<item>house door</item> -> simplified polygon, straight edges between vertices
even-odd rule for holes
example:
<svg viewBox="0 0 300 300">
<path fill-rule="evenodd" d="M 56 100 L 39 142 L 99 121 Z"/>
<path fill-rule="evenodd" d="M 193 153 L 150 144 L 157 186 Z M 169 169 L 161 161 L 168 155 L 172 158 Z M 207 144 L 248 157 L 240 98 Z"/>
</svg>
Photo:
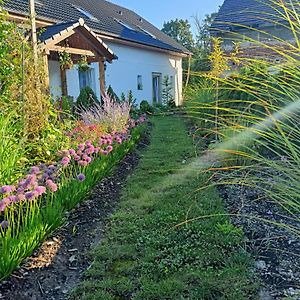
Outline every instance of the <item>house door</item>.
<svg viewBox="0 0 300 300">
<path fill-rule="evenodd" d="M 162 103 L 161 90 L 161 73 L 152 73 L 152 77 L 153 95 L 153 104 L 160 104 Z"/>
</svg>

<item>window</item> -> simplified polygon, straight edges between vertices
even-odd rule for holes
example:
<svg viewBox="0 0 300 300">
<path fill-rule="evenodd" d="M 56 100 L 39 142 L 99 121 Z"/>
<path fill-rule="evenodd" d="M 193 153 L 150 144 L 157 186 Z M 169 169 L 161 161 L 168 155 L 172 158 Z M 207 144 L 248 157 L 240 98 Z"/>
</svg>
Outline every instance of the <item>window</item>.
<svg viewBox="0 0 300 300">
<path fill-rule="evenodd" d="M 152 72 L 152 89 L 153 99 L 152 103 L 155 104 L 161 104 L 162 102 L 162 75 L 163 74 L 154 72 L 153 74 Z"/>
<path fill-rule="evenodd" d="M 99 22 L 97 21 L 100 21 L 89 12 L 80 7 L 74 6 L 80 13 L 87 17 L 91 20 Z"/>
<path fill-rule="evenodd" d="M 137 89 L 139 90 L 143 90 L 142 75 L 138 75 L 137 78 Z"/>
<path fill-rule="evenodd" d="M 80 90 L 83 88 L 88 86 L 89 87 L 95 91 L 95 76 L 94 69 L 90 69 L 85 71 L 79 70 L 78 69 L 79 80 L 79 84 Z"/>
</svg>

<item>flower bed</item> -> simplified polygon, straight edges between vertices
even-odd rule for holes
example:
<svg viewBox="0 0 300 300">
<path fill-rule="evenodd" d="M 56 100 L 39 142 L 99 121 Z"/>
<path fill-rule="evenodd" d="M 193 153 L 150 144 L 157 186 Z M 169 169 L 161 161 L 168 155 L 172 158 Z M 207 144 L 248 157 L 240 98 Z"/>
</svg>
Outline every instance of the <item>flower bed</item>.
<svg viewBox="0 0 300 300">
<path fill-rule="evenodd" d="M 111 171 L 116 165 L 134 146 L 141 136 L 144 127 L 139 125 L 144 122 L 146 118 L 142 117 L 136 121 L 130 120 L 129 124 L 120 132 L 115 131 L 95 138 L 95 130 L 91 130 L 91 139 L 81 143 L 72 149 L 59 151 L 59 160 L 49 165 L 41 164 L 32 167 L 27 175 L 15 184 L 2 186 L 0 190 L 2 197 L 0 204 L 0 280 L 5 279 L 24 259 L 30 255 L 33 251 L 51 232 L 62 224 L 65 217 L 65 213 L 73 208 L 84 199 L 94 185 Z M 89 125 L 92 129 L 96 126 Z"/>
</svg>

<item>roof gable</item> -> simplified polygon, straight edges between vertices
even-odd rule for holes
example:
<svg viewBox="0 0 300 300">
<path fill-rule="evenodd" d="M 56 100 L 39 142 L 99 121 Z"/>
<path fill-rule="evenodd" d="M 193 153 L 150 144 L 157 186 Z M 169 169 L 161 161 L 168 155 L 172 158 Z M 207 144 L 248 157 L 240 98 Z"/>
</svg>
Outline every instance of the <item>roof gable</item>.
<svg viewBox="0 0 300 300">
<path fill-rule="evenodd" d="M 134 12 L 128 9 L 104 0 L 39 0 L 36 6 L 37 17 L 47 20 L 51 20 L 55 22 L 67 22 L 83 18 L 88 26 L 97 33 L 110 35 L 115 37 L 121 39 L 161 49 L 184 54 L 191 54 L 188 50 L 173 39 L 165 34 L 146 20 Z M 3 7 L 11 12 L 19 13 L 24 15 L 29 13 L 28 4 L 28 0 L 8 0 Z M 93 18 L 88 17 L 89 13 Z M 128 27 L 123 25 L 128 23 Z"/>
<path fill-rule="evenodd" d="M 60 23 L 50 26 L 46 27 L 39 36 L 39 40 L 42 42 L 40 45 L 41 50 L 51 50 L 51 46 L 53 46 L 77 33 L 81 38 L 80 43 L 84 43 L 87 39 L 89 47 L 90 45 L 93 49 L 93 57 L 95 53 L 101 57 L 103 56 L 106 60 L 110 62 L 114 59 L 117 59 L 117 57 L 109 47 L 98 37 L 94 33 L 85 23 L 83 19 L 80 19 L 76 22 L 72 22 Z"/>
</svg>

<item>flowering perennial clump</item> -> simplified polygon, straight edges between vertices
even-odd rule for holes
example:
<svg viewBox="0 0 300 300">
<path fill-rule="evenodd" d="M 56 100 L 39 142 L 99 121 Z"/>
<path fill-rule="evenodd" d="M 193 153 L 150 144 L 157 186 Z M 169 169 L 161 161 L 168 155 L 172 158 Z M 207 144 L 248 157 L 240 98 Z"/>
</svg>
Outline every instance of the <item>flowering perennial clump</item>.
<svg viewBox="0 0 300 300">
<path fill-rule="evenodd" d="M 79 168 L 84 168 L 91 164 L 98 156 L 106 156 L 113 152 L 114 148 L 128 140 L 130 137 L 129 130 L 146 121 L 146 116 L 142 116 L 137 120 L 130 119 L 128 123 L 121 132 L 114 131 L 109 134 L 103 134 L 96 139 L 88 140 L 79 144 L 75 149 L 70 149 L 59 151 L 60 160 L 50 165 L 41 164 L 37 166 L 33 166 L 26 177 L 18 181 L 17 185 L 5 185 L 0 188 L 0 194 L 4 197 L 0 202 L 0 213 L 4 212 L 9 207 L 14 204 L 26 201 L 33 201 L 47 193 L 55 193 L 59 188 L 60 179 L 64 169 L 65 169 L 72 165 Z M 84 174 L 80 173 L 76 177 L 79 182 L 83 182 L 86 178 Z M 5 227 L 3 221 L 0 226 Z"/>
</svg>

